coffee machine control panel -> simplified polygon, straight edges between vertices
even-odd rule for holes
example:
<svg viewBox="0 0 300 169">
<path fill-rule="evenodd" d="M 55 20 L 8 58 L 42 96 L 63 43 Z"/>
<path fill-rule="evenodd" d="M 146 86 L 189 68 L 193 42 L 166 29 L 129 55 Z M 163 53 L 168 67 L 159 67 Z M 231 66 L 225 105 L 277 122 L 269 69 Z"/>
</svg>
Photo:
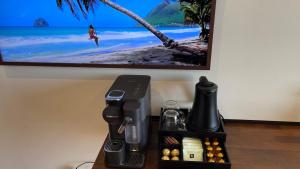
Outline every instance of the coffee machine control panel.
<svg viewBox="0 0 300 169">
<path fill-rule="evenodd" d="M 125 91 L 121 90 L 111 90 L 106 97 L 106 100 L 109 101 L 118 101 L 122 100 L 123 96 L 124 98 Z"/>
</svg>

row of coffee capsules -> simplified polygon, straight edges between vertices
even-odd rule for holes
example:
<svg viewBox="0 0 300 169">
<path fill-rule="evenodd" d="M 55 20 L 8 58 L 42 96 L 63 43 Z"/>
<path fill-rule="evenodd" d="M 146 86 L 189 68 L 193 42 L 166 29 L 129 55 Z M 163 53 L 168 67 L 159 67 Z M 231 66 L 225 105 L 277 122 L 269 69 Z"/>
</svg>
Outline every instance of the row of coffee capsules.
<svg viewBox="0 0 300 169">
<path fill-rule="evenodd" d="M 169 160 L 178 161 L 179 159 L 180 152 L 179 149 L 174 149 L 170 150 L 169 148 L 164 148 L 162 151 L 162 158 L 160 159 L 165 160 Z"/>
<path fill-rule="evenodd" d="M 224 156 L 224 154 L 221 146 L 220 145 L 219 141 L 215 138 L 210 140 L 209 138 L 205 138 L 204 145 L 205 143 L 206 153 L 207 161 L 211 163 L 225 163 Z"/>
</svg>

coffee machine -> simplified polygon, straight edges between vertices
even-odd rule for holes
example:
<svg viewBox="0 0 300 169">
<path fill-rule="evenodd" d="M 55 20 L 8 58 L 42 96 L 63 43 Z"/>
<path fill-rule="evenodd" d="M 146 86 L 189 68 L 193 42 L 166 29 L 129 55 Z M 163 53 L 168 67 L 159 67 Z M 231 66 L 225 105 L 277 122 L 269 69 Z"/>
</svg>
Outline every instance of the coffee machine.
<svg viewBox="0 0 300 169">
<path fill-rule="evenodd" d="M 102 114 L 104 119 L 109 125 L 109 138 L 105 141 L 104 145 L 105 163 L 107 167 L 128 168 L 142 168 L 145 160 L 145 151 L 148 138 L 149 125 L 151 110 L 150 81 L 150 76 L 140 75 L 120 75 L 115 81 L 105 96 L 106 102 L 106 108 L 104 109 Z"/>
</svg>

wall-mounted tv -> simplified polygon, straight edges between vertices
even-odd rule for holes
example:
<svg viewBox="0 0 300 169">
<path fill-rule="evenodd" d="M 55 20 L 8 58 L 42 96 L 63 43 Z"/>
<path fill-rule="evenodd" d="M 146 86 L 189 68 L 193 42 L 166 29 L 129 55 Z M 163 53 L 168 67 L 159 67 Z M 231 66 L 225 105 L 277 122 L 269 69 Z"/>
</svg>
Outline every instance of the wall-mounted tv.
<svg viewBox="0 0 300 169">
<path fill-rule="evenodd" d="M 10 0 L 0 2 L 0 64 L 7 65 L 65 66 L 108 67 L 147 68 L 188 69 L 210 69 L 211 51 L 212 46 L 215 4 L 215 0 L 42 0 Z"/>
</svg>

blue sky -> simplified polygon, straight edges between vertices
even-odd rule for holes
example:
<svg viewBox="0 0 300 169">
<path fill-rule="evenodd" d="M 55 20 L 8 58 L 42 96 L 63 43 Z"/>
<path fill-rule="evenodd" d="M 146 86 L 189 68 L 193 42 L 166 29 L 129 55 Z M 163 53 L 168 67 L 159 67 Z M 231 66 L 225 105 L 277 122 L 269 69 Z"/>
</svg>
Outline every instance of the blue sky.
<svg viewBox="0 0 300 169">
<path fill-rule="evenodd" d="M 71 13 L 67 5 L 64 5 L 63 11 L 59 10 L 56 5 L 56 0 L 9 0 L 7 1 L 0 1 L 0 26 L 32 26 L 35 19 L 40 17 L 45 18 L 48 22 L 50 26 L 59 27 L 72 26 L 70 27 L 82 26 L 86 26 L 92 24 L 98 27 L 131 27 L 136 25 L 137 23 L 133 20 L 125 15 L 99 2 L 95 10 L 95 14 L 90 13 L 87 20 L 82 17 L 78 21 Z M 142 17 L 146 16 L 148 12 L 162 2 L 162 0 L 115 0 L 115 2 L 131 10 L 136 13 Z"/>
</svg>

